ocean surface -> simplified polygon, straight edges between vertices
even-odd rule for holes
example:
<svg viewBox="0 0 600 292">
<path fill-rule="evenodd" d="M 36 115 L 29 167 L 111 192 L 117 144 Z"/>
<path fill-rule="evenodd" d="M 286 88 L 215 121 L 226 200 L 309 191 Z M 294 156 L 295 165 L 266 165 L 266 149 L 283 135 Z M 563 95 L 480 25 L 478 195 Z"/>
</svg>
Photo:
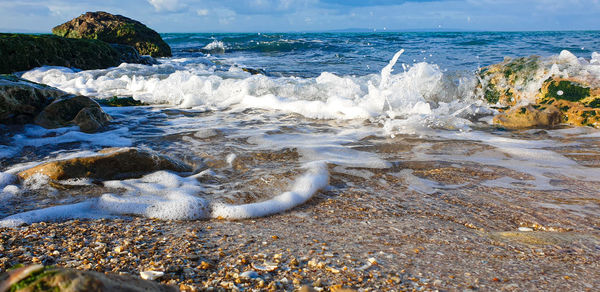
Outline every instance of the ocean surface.
<svg viewBox="0 0 600 292">
<path fill-rule="evenodd" d="M 26 223 L 77 218 L 107 218 L 125 216 L 194 220 L 213 218 L 239 219 L 264 216 L 292 209 L 321 191 L 338 194 L 351 187 L 372 193 L 377 185 L 387 185 L 383 172 L 398 179 L 408 190 L 425 194 L 472 189 L 476 187 L 517 192 L 567 190 L 582 198 L 597 197 L 597 189 L 572 189 L 573 182 L 600 182 L 600 130 L 587 127 L 543 130 L 505 131 L 490 124 L 495 112 L 477 93 L 475 72 L 481 67 L 501 62 L 507 57 L 542 56 L 547 62 L 575 56 L 596 81 L 600 78 L 600 32 L 590 32 L 330 33 L 162 34 L 173 50 L 173 57 L 160 59 L 160 65 L 123 64 L 115 68 L 81 71 L 74 68 L 42 67 L 20 74 L 23 78 L 57 87 L 68 92 L 98 98 L 130 96 L 149 105 L 138 107 L 103 107 L 115 119 L 103 132 L 87 134 L 74 127 L 48 130 L 34 125 L 0 128 L 0 226 L 15 226 Z M 191 173 L 155 172 L 141 178 L 98 182 L 87 179 L 52 182 L 40 175 L 21 183 L 15 176 L 19 171 L 47 161 L 90 155 L 106 147 L 137 147 L 163 153 L 192 165 L 196 170 Z M 582 203 L 540 202 L 544 207 L 562 209 L 586 215 L 600 215 L 597 199 Z M 419 174 L 418 163 L 434 163 L 451 177 L 471 175 L 458 183 Z M 363 181 L 358 185 L 353 180 L 358 177 Z"/>
</svg>

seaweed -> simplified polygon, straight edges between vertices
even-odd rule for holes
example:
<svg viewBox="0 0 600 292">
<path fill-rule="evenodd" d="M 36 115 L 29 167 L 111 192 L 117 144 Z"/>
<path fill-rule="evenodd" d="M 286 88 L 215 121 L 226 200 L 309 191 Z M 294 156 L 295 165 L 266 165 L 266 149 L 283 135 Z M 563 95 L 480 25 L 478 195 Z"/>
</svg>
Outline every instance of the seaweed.
<svg viewBox="0 0 600 292">
<path fill-rule="evenodd" d="M 507 63 L 505 67 L 504 73 L 504 77 L 508 79 L 513 75 L 513 81 L 521 80 L 525 81 L 529 81 L 533 78 L 533 74 L 539 67 L 539 56 L 532 56 L 530 57 L 524 57 L 515 59 Z"/>
<path fill-rule="evenodd" d="M 501 94 L 496 89 L 494 85 L 490 83 L 486 88 L 484 96 L 488 103 L 493 104 L 495 104 L 499 102 Z"/>
<path fill-rule="evenodd" d="M 106 106 L 120 107 L 125 106 L 139 106 L 146 105 L 146 104 L 140 101 L 136 100 L 131 97 L 121 97 L 113 96 L 112 98 L 106 99 L 98 100 L 98 104 L 99 103 Z"/>
<path fill-rule="evenodd" d="M 550 82 L 547 90 L 546 97 L 576 102 L 586 98 L 586 97 L 590 96 L 590 88 L 581 86 L 580 84 L 569 81 L 563 80 L 558 82 L 554 81 Z M 560 91 L 563 94 L 559 94 Z"/>
<path fill-rule="evenodd" d="M 588 103 L 586 106 L 593 108 L 600 108 L 600 98 L 595 98 L 595 99 Z"/>
<path fill-rule="evenodd" d="M 569 110 L 570 108 L 570 107 L 565 105 L 565 106 L 560 107 L 559 110 L 563 112 L 565 112 Z"/>
<path fill-rule="evenodd" d="M 57 273 L 57 270 L 50 266 L 45 266 L 44 268 L 38 271 L 32 273 L 26 278 L 14 284 L 10 288 L 9 292 L 15 292 L 25 288 L 33 288 L 32 291 L 60 291 L 60 287 L 54 287 L 50 286 L 44 281 L 41 280 L 46 277 L 51 276 Z"/>
</svg>

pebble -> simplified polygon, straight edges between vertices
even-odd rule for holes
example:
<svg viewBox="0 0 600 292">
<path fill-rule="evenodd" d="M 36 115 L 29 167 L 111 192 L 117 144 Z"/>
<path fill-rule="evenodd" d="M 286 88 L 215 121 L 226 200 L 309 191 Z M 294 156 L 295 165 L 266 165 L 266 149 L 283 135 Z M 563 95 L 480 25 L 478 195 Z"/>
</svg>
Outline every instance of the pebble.
<svg viewBox="0 0 600 292">
<path fill-rule="evenodd" d="M 163 276 L 164 274 L 164 272 L 158 271 L 141 271 L 140 274 L 141 278 L 147 280 L 155 280 Z"/>
<path fill-rule="evenodd" d="M 254 279 L 259 278 L 259 274 L 257 272 L 253 271 L 248 271 L 244 272 L 239 275 L 241 277 L 239 278 Z"/>
</svg>

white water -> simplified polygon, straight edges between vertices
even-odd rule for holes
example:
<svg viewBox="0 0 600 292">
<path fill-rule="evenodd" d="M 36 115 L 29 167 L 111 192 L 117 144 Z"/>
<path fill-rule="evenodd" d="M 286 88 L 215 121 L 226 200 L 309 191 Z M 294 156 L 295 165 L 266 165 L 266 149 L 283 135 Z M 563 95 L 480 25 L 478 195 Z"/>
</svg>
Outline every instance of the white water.
<svg viewBox="0 0 600 292">
<path fill-rule="evenodd" d="M 105 187 L 126 190 L 124 194 L 110 193 L 75 204 L 58 206 L 16 214 L 0 220 L 0 226 L 13 226 L 40 221 L 132 215 L 163 219 L 188 219 L 219 218 L 238 219 L 264 216 L 284 211 L 304 203 L 319 190 L 328 186 L 327 163 L 338 165 L 340 172 L 365 175 L 364 171 L 350 168 L 385 169 L 391 165 L 377 153 L 356 150 L 350 145 L 372 135 L 378 137 L 408 134 L 427 139 L 477 141 L 493 148 L 467 155 L 459 153 L 429 154 L 427 142 L 413 150 L 412 160 L 432 161 L 471 162 L 504 168 L 534 176 L 533 180 L 523 181 L 508 177 L 482 182 L 487 186 L 518 189 L 552 190 L 559 189 L 550 181 L 559 175 L 579 180 L 600 181 L 600 172 L 596 169 L 582 166 L 555 151 L 553 147 L 562 146 L 553 140 L 522 140 L 502 137 L 473 129 L 495 112 L 473 95 L 473 80 L 450 81 L 436 64 L 418 63 L 394 74 L 393 68 L 402 56 L 400 50 L 380 73 L 364 76 L 340 76 L 326 72 L 315 78 L 253 76 L 234 67 L 227 71 L 218 71 L 213 67 L 187 59 L 168 59 L 160 65 L 147 66 L 127 64 L 105 70 L 77 71 L 66 68 L 44 67 L 24 73 L 24 78 L 54 86 L 72 93 L 99 97 L 130 96 L 147 103 L 165 105 L 169 107 L 121 108 L 106 108 L 115 119 L 115 124 L 105 132 L 93 134 L 81 133 L 76 127 L 48 130 L 35 126 L 28 126 L 21 132 L 10 137 L 10 145 L 1 145 L 0 156 L 11 157 L 18 155 L 23 147 L 48 148 L 79 144 L 74 151 L 54 152 L 40 160 L 12 166 L 0 174 L 0 199 L 14 199 L 22 190 L 48 187 L 42 178 L 20 185 L 13 175 L 20 170 L 45 161 L 91 154 L 80 150 L 113 146 L 119 147 L 144 145 L 144 138 L 173 135 L 185 135 L 172 146 L 197 155 L 207 147 L 231 146 L 273 151 L 296 148 L 300 162 L 308 169 L 283 192 L 274 194 L 262 202 L 239 205 L 229 205 L 210 200 L 211 190 L 198 179 L 204 176 L 218 176 L 209 169 L 189 177 L 163 171 L 149 174 L 139 179 L 103 182 Z M 585 74 L 591 79 L 600 76 L 598 54 L 589 61 L 573 58 L 566 52 L 554 58 L 556 65 L 552 70 L 561 74 Z M 428 194 L 440 190 L 458 188 L 462 185 L 446 185 L 417 177 L 408 168 L 397 173 L 409 189 Z M 561 137 L 572 135 L 581 138 L 598 137 L 598 131 L 592 129 L 585 132 L 569 133 L 560 130 L 548 132 Z M 226 153 L 225 161 L 230 169 L 243 151 L 236 153 L 223 149 Z M 223 135 L 230 141 L 217 146 L 201 141 Z M 287 122 L 288 114 L 298 114 L 304 117 Z M 205 112 L 216 111 L 200 117 L 183 114 Z M 185 109 L 175 114 L 169 113 L 171 108 Z M 252 146 L 236 144 L 239 139 Z M 285 133 L 281 128 L 292 129 Z"/>
<path fill-rule="evenodd" d="M 11 227 L 43 221 L 52 221 L 79 218 L 109 218 L 119 215 L 135 215 L 165 220 L 187 220 L 213 218 L 241 219 L 266 216 L 284 211 L 306 202 L 318 191 L 327 186 L 329 177 L 326 164 L 322 162 L 314 162 L 306 165 L 307 171 L 295 181 L 290 191 L 276 195 L 272 198 L 262 202 L 239 205 L 230 205 L 216 202 L 212 203 L 205 199 L 198 196 L 204 189 L 196 179 L 197 176 L 184 177 L 165 171 L 159 171 L 140 178 L 121 181 L 108 181 L 103 184 L 107 187 L 127 189 L 126 193 L 121 196 L 109 193 L 105 194 L 98 198 L 75 204 L 57 206 L 15 214 L 0 220 L 0 227 Z"/>
<path fill-rule="evenodd" d="M 380 119 L 401 120 L 403 124 L 390 123 L 386 128 L 393 131 L 412 126 L 416 128 L 435 126 L 454 128 L 464 128 L 470 124 L 469 117 L 483 112 L 490 113 L 483 104 L 477 103 L 468 84 L 473 81 L 463 81 L 458 85 L 447 79 L 436 64 L 418 63 L 403 72 L 392 74 L 393 68 L 401 55 L 399 51 L 381 73 L 364 76 L 339 76 L 324 71 L 318 78 L 272 77 L 261 75 L 251 75 L 234 66 L 227 71 L 217 71 L 212 67 L 186 59 L 165 60 L 161 65 L 145 66 L 125 64 L 115 68 L 76 72 L 67 68 L 45 67 L 23 73 L 23 78 L 57 87 L 68 92 L 99 97 L 132 96 L 136 99 L 151 104 L 167 104 L 178 107 L 222 110 L 228 108 L 242 110 L 250 108 L 300 114 L 307 118 L 347 120 L 352 119 Z"/>
</svg>

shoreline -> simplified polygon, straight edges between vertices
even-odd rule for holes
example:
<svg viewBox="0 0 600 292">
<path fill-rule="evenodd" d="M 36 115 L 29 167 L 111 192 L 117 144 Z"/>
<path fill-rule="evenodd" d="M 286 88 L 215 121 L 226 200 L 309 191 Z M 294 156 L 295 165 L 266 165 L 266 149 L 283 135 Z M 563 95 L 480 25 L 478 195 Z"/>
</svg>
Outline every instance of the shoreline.
<svg viewBox="0 0 600 292">
<path fill-rule="evenodd" d="M 139 276 L 139 271 L 156 270 L 166 272 L 158 281 L 178 287 L 185 291 L 224 289 L 296 290 L 305 284 L 331 292 L 341 287 L 362 291 L 441 290 L 554 290 L 589 291 L 600 285 L 599 270 L 600 222 L 592 217 L 579 217 L 566 210 L 551 212 L 546 208 L 536 208 L 529 196 L 544 200 L 552 198 L 576 199 L 576 192 L 556 192 L 528 191 L 527 195 L 518 190 L 476 187 L 425 194 L 409 190 L 399 180 L 394 181 L 384 172 L 376 174 L 376 178 L 387 178 L 388 185 L 377 184 L 378 179 L 366 180 L 333 172 L 331 185 L 336 186 L 350 182 L 359 186 L 320 192 L 305 204 L 285 213 L 249 220 L 162 221 L 142 218 L 88 220 L 73 220 L 57 223 L 37 223 L 22 227 L 1 229 L 0 271 L 18 263 L 41 263 L 73 268 Z M 569 181 L 569 185 L 592 189 L 599 187 L 598 183 Z M 239 275 L 248 271 L 257 272 L 259 279 L 246 279 Z M 449 172 L 444 174 L 451 178 L 459 173 Z"/>
</svg>

